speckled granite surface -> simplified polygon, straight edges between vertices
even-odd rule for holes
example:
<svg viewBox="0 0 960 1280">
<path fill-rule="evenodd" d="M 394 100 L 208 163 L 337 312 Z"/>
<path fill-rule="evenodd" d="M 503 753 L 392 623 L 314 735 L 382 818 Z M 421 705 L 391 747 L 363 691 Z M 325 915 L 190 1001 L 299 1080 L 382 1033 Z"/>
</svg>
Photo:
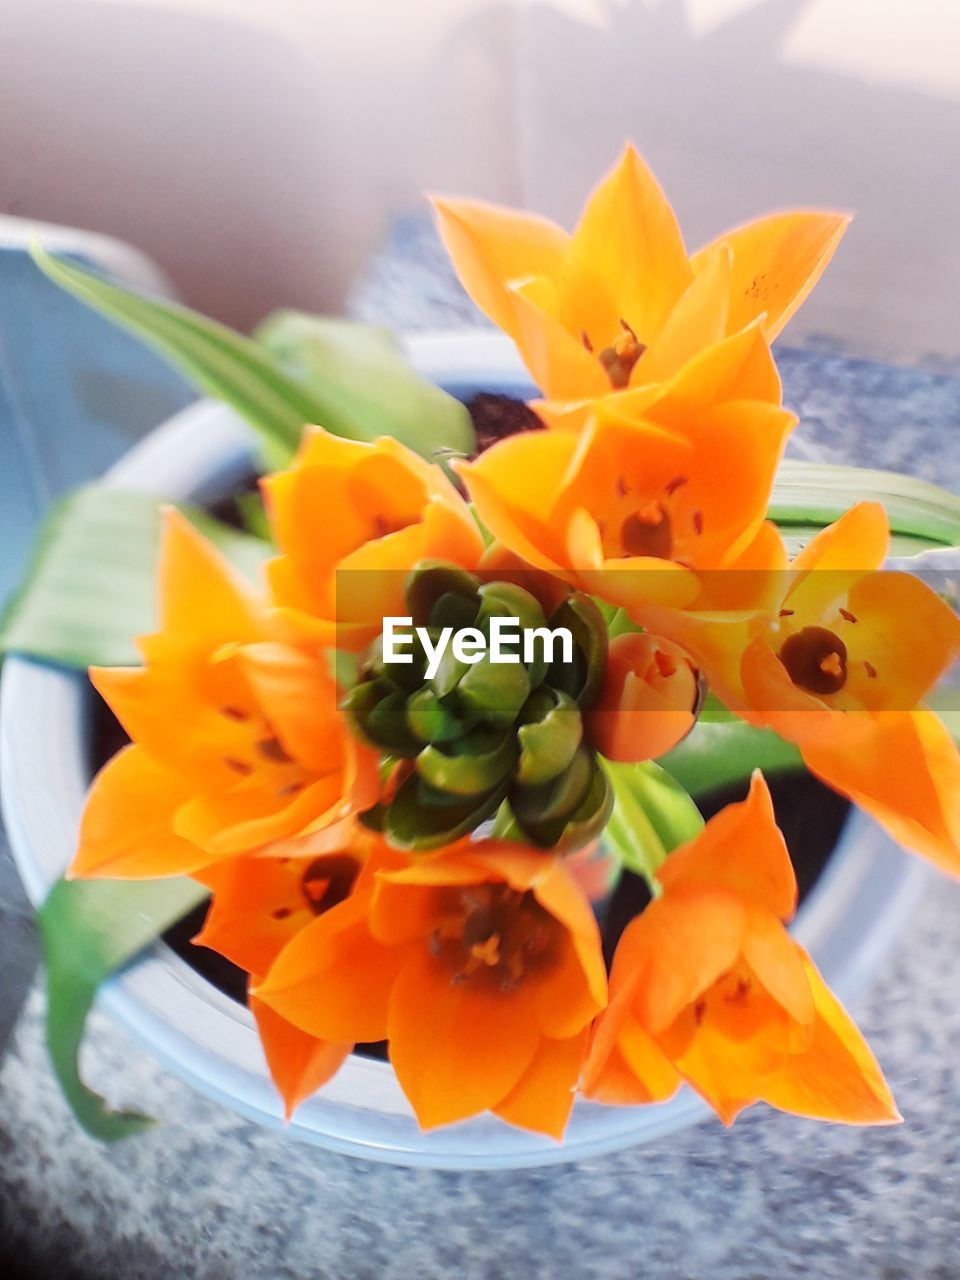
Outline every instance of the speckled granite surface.
<svg viewBox="0 0 960 1280">
<path fill-rule="evenodd" d="M 408 1280 L 421 1277 L 693 1280 L 950 1280 L 960 1276 L 960 991 L 954 976 L 960 944 L 960 885 L 936 881 L 867 996 L 853 1007 L 891 1080 L 907 1123 L 899 1128 L 864 1132 L 816 1125 L 755 1110 L 728 1132 L 712 1122 L 646 1147 L 562 1168 L 487 1176 L 411 1171 L 368 1165 L 287 1143 L 208 1102 L 158 1067 L 102 1016 L 94 1016 L 84 1063 L 91 1082 L 107 1082 L 165 1121 L 154 1133 L 118 1148 L 103 1150 L 77 1132 L 51 1078 L 42 1045 L 41 997 L 31 993 L 0 1069 L 0 1232 L 43 1277 L 228 1280 Z M 908 470 L 960 488 L 960 453 L 950 441 L 960 429 L 960 382 L 948 376 L 884 368 L 831 355 L 781 352 L 788 402 L 804 416 L 804 455 L 867 461 Z M 354 295 L 354 313 L 399 327 L 440 327 L 472 319 L 422 224 L 402 222 L 389 251 Z M 0 853 L 0 1042 L 32 960 L 29 927 Z"/>
</svg>

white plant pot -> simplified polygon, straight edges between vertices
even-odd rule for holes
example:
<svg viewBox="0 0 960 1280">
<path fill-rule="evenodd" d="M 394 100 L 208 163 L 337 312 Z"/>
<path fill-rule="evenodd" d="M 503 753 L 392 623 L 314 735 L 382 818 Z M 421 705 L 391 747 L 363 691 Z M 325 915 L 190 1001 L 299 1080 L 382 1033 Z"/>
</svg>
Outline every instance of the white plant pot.
<svg viewBox="0 0 960 1280">
<path fill-rule="evenodd" d="M 279 1099 L 269 1079 L 251 1014 L 202 978 L 164 943 L 158 943 L 104 987 L 98 1002 L 159 1061 L 199 1089 L 259 1123 L 335 1151 L 382 1162 L 450 1169 L 493 1169 L 547 1164 L 593 1156 L 670 1133 L 709 1114 L 703 1103 L 687 1090 L 666 1104 L 642 1108 L 613 1108 L 578 1100 L 562 1145 L 486 1116 L 430 1133 L 421 1132 L 389 1064 L 356 1056 L 284 1126 Z M 90 694 L 85 676 L 13 657 L 4 665 L 0 714 L 0 756 L 4 816 L 18 868 L 32 902 L 39 904 L 73 856 L 85 793 L 91 777 Z M 799 911 L 793 930 L 843 1001 L 856 997 L 901 929 L 927 877 L 926 865 L 902 852 L 872 821 L 854 810 L 848 820 L 830 862 Z M 162 425 L 110 470 L 106 485 L 194 502 L 221 496 L 249 473 L 253 441 L 248 429 L 231 410 L 217 402 L 201 401 Z M 483 390 L 522 394 L 531 388 L 510 344 L 494 333 L 476 332 L 419 336 L 408 343 L 413 362 L 428 377 L 459 395 Z"/>
</svg>

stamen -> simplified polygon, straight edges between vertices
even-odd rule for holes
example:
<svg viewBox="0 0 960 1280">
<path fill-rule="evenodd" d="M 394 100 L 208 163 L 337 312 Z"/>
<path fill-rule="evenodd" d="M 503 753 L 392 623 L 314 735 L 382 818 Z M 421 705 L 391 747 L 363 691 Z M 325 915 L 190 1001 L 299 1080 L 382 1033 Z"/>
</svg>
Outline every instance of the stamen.
<svg viewBox="0 0 960 1280">
<path fill-rule="evenodd" d="M 868 678 L 874 679 L 877 677 L 877 673 L 876 669 L 870 661 L 864 659 L 864 666 Z"/>
<path fill-rule="evenodd" d="M 355 858 L 346 854 L 326 854 L 314 859 L 305 870 L 301 882 L 301 889 L 307 904 L 314 913 L 319 915 L 347 898 L 359 872 L 359 864 Z"/>
<path fill-rule="evenodd" d="M 782 608 L 779 612 L 779 616 L 782 618 L 792 617 L 795 613 L 795 611 L 791 609 Z"/>
<path fill-rule="evenodd" d="M 840 616 L 845 619 L 847 622 L 855 624 L 858 620 L 854 614 L 841 606 L 839 609 Z"/>
<path fill-rule="evenodd" d="M 621 540 L 624 553 L 633 556 L 648 556 L 665 559 L 672 559 L 673 545 L 671 516 L 661 502 L 654 501 L 626 518 L 621 527 Z"/>
<path fill-rule="evenodd" d="M 588 352 L 592 354 L 594 350 L 594 348 L 588 334 L 585 330 L 582 330 L 580 334 L 581 343 Z"/>
<path fill-rule="evenodd" d="M 668 497 L 672 496 L 679 489 L 688 483 L 687 477 L 680 475 L 670 481 L 665 488 L 665 492 Z"/>
<path fill-rule="evenodd" d="M 703 532 L 704 522 L 702 512 L 699 510 L 695 510 L 692 517 L 693 521 L 694 531 L 697 536 L 701 536 Z"/>
<path fill-rule="evenodd" d="M 671 656 L 658 649 L 654 655 L 653 666 L 655 666 L 660 677 L 666 679 L 674 675 L 677 670 L 677 665 Z"/>
<path fill-rule="evenodd" d="M 220 713 L 225 717 L 236 722 L 242 722 L 246 721 L 250 718 L 246 712 L 239 708 L 234 706 L 225 706 L 220 709 Z"/>
<path fill-rule="evenodd" d="M 254 770 L 252 765 L 244 761 L 231 757 L 224 757 L 223 762 L 228 768 L 242 776 L 248 776 L 252 774 Z"/>
<path fill-rule="evenodd" d="M 282 907 L 275 910 L 271 913 L 274 920 L 281 921 L 290 917 L 293 913 L 292 908 L 286 907 Z"/>
<path fill-rule="evenodd" d="M 830 654 L 820 662 L 820 670 L 826 674 L 833 677 L 840 677 L 843 673 L 843 667 L 839 655 L 835 652 Z"/>
<path fill-rule="evenodd" d="M 616 484 L 618 494 L 622 497 L 624 497 L 628 495 L 630 491 L 628 484 L 623 476 L 618 476 Z"/>
<path fill-rule="evenodd" d="M 641 343 L 628 323 L 622 317 L 619 322 L 623 332 L 613 345 L 605 348 L 598 354 L 598 360 L 606 371 L 612 387 L 616 390 L 623 389 L 629 385 L 630 376 L 633 368 L 646 349 L 645 344 Z"/>
</svg>

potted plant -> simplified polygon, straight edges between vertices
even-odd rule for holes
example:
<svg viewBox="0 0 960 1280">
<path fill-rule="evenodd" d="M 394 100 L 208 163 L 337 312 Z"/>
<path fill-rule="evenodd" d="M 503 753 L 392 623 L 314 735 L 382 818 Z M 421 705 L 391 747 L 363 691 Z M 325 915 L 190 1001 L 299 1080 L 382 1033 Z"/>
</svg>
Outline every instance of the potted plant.
<svg viewBox="0 0 960 1280">
<path fill-rule="evenodd" d="M 704 1113 L 685 1080 L 727 1121 L 755 1099 L 831 1119 L 884 1123 L 897 1115 L 879 1068 L 824 981 L 849 996 L 915 895 L 924 866 L 856 812 L 787 936 L 797 889 L 762 776 L 706 824 L 690 797 L 747 781 L 753 764 L 784 775 L 801 762 L 941 867 L 956 869 L 956 749 L 919 702 L 957 651 L 953 611 L 920 579 L 883 572 L 888 520 L 876 502 L 850 506 L 830 472 L 773 481 L 792 417 L 782 409 L 769 343 L 823 270 L 846 222 L 831 215 L 781 215 L 730 235 L 689 261 L 658 188 L 630 149 L 591 201 L 572 241 L 543 221 L 455 201 L 439 204 L 446 237 L 466 287 L 515 342 L 544 398 L 533 409 L 546 428 L 505 437 L 474 459 L 466 402 L 478 391 L 528 399 L 533 395 L 503 340 L 449 339 L 413 347 L 414 376 L 385 340 L 294 315 L 268 322 L 258 346 L 179 309 L 139 299 L 64 263 L 40 260 L 56 279 L 158 344 L 257 428 L 268 456 L 267 517 L 248 487 L 256 440 L 226 406 L 202 404 L 170 422 L 62 514 L 7 630 L 7 648 L 87 667 L 134 741 L 106 763 L 85 810 L 73 878 L 48 892 L 72 854 L 91 771 L 91 693 L 80 675 L 12 659 L 4 675 L 4 794 L 13 843 L 46 940 L 55 1064 L 83 1121 L 106 1138 L 135 1130 L 144 1118 L 109 1114 L 76 1076 L 75 1043 L 98 981 L 214 891 L 202 939 L 249 974 L 253 1011 L 294 1134 L 370 1158 L 455 1167 L 490 1167 L 571 1158 L 638 1140 Z M 186 1077 L 260 1120 L 283 1122 L 249 1013 L 161 943 L 103 993 L 119 1017 Z M 276 540 L 266 593 L 253 591 L 183 518 L 167 515 L 160 570 L 161 620 L 133 670 L 128 637 L 151 628 L 143 590 L 158 540 L 158 495 L 204 509 L 194 520 L 247 569 Z M 902 552 L 953 541 L 957 517 L 951 497 L 885 477 Z M 494 661 L 495 618 L 569 636 L 570 651 Z M 929 638 L 921 675 L 908 680 L 884 662 L 908 651 L 920 615 Z M 812 537 L 810 507 L 841 517 L 791 564 L 774 514 L 794 544 Z M 383 641 L 396 617 L 407 618 L 409 665 Z M 86 593 L 51 627 L 50 600 L 63 611 L 65 578 Z M 471 657 L 455 647 L 458 630 L 476 632 L 488 648 Z M 350 1047 L 387 1038 L 393 1066 Z M 122 565 L 110 550 L 122 536 L 143 551 Z M 609 866 L 629 874 L 609 902 Z M 474 507 L 441 470 L 449 462 Z M 500 420 L 529 421 L 501 403 Z M 327 427 L 298 440 L 306 420 Z"/>
</svg>

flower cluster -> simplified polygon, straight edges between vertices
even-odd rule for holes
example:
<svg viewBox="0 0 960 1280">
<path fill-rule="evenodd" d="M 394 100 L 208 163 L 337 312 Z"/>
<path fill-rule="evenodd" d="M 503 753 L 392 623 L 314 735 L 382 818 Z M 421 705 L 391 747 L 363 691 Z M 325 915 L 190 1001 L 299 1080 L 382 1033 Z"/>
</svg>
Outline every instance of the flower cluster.
<svg viewBox="0 0 960 1280">
<path fill-rule="evenodd" d="M 91 678 L 132 739 L 93 782 L 72 875 L 132 878 L 192 874 L 212 891 L 212 904 L 200 939 L 246 971 L 266 1058 L 289 1113 L 336 1071 L 355 1044 L 384 1040 L 400 1083 L 425 1128 L 490 1110 L 509 1122 L 560 1138 L 576 1094 L 612 1104 L 659 1102 L 688 1082 L 727 1123 L 756 1100 L 799 1114 L 857 1124 L 897 1120 L 892 1094 L 861 1035 L 788 930 L 798 887 L 763 777 L 659 865 L 650 905 L 625 928 L 608 974 L 579 854 L 600 839 L 614 804 L 607 764 L 660 758 L 693 729 L 707 688 L 734 714 L 796 743 L 809 770 L 871 814 L 907 847 L 960 875 L 960 754 L 924 698 L 960 650 L 960 620 L 923 582 L 882 569 L 890 535 L 882 507 L 861 502 L 791 560 L 766 510 L 793 416 L 784 409 L 770 344 L 819 278 L 847 226 L 842 215 L 806 212 L 765 217 L 688 256 L 670 205 L 632 147 L 592 196 L 572 236 L 542 218 L 465 201 L 437 201 L 441 232 L 468 293 L 515 342 L 544 398 L 532 405 L 544 425 L 453 464 L 459 483 L 389 437 L 361 444 L 309 427 L 294 465 L 261 483 L 277 550 L 261 590 L 240 577 L 180 514 L 169 512 L 159 568 L 160 622 L 137 669 L 93 669 Z M 571 632 L 570 653 L 531 652 L 506 665 L 439 652 L 446 628 L 468 626 L 484 638 L 500 617 Z M 383 620 L 402 616 L 421 630 L 402 665 L 386 660 Z"/>
</svg>

